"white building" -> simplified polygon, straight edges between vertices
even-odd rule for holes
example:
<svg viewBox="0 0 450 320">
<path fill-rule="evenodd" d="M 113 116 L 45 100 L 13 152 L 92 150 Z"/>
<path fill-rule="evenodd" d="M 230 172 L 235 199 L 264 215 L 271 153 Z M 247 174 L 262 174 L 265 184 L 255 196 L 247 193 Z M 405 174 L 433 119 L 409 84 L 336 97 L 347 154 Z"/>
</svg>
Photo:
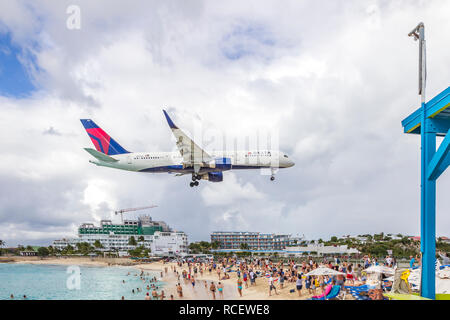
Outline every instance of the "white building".
<svg viewBox="0 0 450 320">
<path fill-rule="evenodd" d="M 114 224 L 109 220 L 102 220 L 99 228 L 90 223 L 85 223 L 80 226 L 78 230 L 78 238 L 56 240 L 52 243 L 54 247 L 61 250 L 65 248 L 69 245 L 76 249 L 77 244 L 85 242 L 93 247 L 100 242 L 101 248 L 96 249 L 100 251 L 120 251 L 122 254 L 139 246 L 142 246 L 150 251 L 152 255 L 162 255 L 188 253 L 188 242 L 187 235 L 183 232 L 172 231 L 165 223 L 161 221 L 153 222 L 150 217 L 145 216 L 138 219 L 140 220 L 125 220 L 123 224 Z M 130 244 L 130 239 L 133 237 L 137 245 Z"/>
<path fill-rule="evenodd" d="M 340 255 L 346 255 L 357 254 L 360 252 L 354 248 L 350 248 L 346 245 L 334 246 L 325 246 L 323 243 L 319 244 L 315 244 L 311 243 L 306 246 L 296 246 L 286 247 L 284 251 L 284 255 L 302 255 L 316 252 L 317 255 L 333 255 L 331 254 Z"/>
</svg>

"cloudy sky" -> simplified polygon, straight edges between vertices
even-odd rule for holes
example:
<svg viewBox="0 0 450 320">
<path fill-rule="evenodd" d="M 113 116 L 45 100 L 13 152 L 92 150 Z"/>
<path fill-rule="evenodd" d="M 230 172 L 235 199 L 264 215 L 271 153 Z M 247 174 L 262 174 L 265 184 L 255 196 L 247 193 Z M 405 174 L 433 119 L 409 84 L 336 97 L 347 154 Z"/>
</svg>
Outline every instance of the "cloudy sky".
<svg viewBox="0 0 450 320">
<path fill-rule="evenodd" d="M 11 246 L 19 244 L 49 244 L 53 239 L 75 236 L 78 224 L 112 217 L 114 209 L 157 204 L 150 214 L 156 220 L 164 220 L 175 229 L 187 232 L 190 240 L 209 240 L 209 232 L 221 230 L 252 231 L 299 234 L 311 239 L 362 233 L 390 232 L 419 235 L 420 136 L 403 134 L 401 121 L 418 107 L 417 82 L 418 44 L 406 35 L 420 20 L 426 23 L 428 67 L 428 98 L 448 87 L 450 79 L 449 58 L 450 2 L 446 0 L 407 1 L 332 1 L 126 1 L 27 1 L 0 2 L 0 237 Z M 174 140 L 161 111 L 164 106 L 171 113 L 176 124 L 192 134 L 202 128 L 203 141 L 198 143 L 214 148 L 224 135 L 228 139 L 240 139 L 268 129 L 279 139 L 279 148 L 294 158 L 296 166 L 279 172 L 275 183 L 258 171 L 226 172 L 222 183 L 201 182 L 198 188 L 189 188 L 189 176 L 125 172 L 92 165 L 83 147 L 93 147 L 78 119 L 91 118 L 127 149 L 133 151 L 174 151 Z M 437 234 L 450 236 L 450 176 L 445 172 L 437 185 Z M 80 29 L 69 29 L 67 7 L 77 4 L 81 11 Z"/>
</svg>

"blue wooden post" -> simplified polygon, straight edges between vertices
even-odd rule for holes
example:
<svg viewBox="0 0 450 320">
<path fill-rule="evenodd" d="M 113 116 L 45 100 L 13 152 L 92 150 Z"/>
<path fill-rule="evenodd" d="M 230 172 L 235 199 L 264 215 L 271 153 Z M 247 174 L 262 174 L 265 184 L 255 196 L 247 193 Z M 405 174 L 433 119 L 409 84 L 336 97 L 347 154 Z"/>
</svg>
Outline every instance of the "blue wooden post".
<svg viewBox="0 0 450 320">
<path fill-rule="evenodd" d="M 402 121 L 405 133 L 414 134 L 421 134 L 421 247 L 422 259 L 421 288 L 421 295 L 426 298 L 435 299 L 435 269 L 436 257 L 435 253 L 436 235 L 436 181 L 441 175 L 450 165 L 450 86 L 425 104 L 424 97 L 422 97 L 422 106 Z M 445 137 L 436 152 L 436 136 Z"/>
<path fill-rule="evenodd" d="M 436 133 L 427 113 L 427 104 L 425 103 L 426 75 L 426 53 L 425 28 L 423 23 L 419 23 L 417 27 L 408 36 L 414 36 L 414 40 L 419 40 L 419 92 L 422 101 L 421 106 L 421 125 L 420 129 L 421 139 L 421 250 L 422 256 L 421 263 L 422 267 L 421 274 L 421 296 L 431 299 L 435 299 L 435 218 L 436 214 L 435 210 L 436 184 L 435 180 L 429 178 L 428 167 L 436 151 Z"/>
<path fill-rule="evenodd" d="M 429 179 L 428 167 L 435 153 L 436 147 L 436 133 L 432 130 L 430 121 L 426 113 L 426 104 L 422 102 L 421 148 L 421 243 L 422 261 L 421 284 L 421 296 L 431 299 L 435 299 L 435 245 L 436 225 L 435 221 L 436 213 L 436 181 Z"/>
</svg>

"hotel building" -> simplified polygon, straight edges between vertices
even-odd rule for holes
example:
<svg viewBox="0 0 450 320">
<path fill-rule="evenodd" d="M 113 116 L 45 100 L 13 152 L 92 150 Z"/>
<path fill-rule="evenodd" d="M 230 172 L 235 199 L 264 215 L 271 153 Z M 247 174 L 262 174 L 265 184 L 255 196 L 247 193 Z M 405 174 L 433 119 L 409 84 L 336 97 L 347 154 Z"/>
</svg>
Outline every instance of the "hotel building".
<svg viewBox="0 0 450 320">
<path fill-rule="evenodd" d="M 288 246 L 294 244 L 296 239 L 292 238 L 291 235 L 271 234 L 267 234 L 256 232 L 213 232 L 211 235 L 211 242 L 219 241 L 219 250 L 237 250 L 241 249 L 241 243 L 247 244 L 249 250 L 262 250 L 266 251 L 283 250 Z"/>
<path fill-rule="evenodd" d="M 157 255 L 180 254 L 188 252 L 188 241 L 187 236 L 184 232 L 172 231 L 165 222 L 159 221 L 152 221 L 150 216 L 144 215 L 135 220 L 126 220 L 121 224 L 113 224 L 111 220 L 102 220 L 99 227 L 91 223 L 83 223 L 78 229 L 78 238 L 56 240 L 52 243 L 54 247 L 61 250 L 70 245 L 75 248 L 77 244 L 85 242 L 92 246 L 97 240 L 101 243 L 102 247 L 99 251 L 117 251 L 123 254 L 141 245 L 150 251 L 152 255 Z M 130 245 L 129 243 L 132 236 L 138 245 Z"/>
</svg>

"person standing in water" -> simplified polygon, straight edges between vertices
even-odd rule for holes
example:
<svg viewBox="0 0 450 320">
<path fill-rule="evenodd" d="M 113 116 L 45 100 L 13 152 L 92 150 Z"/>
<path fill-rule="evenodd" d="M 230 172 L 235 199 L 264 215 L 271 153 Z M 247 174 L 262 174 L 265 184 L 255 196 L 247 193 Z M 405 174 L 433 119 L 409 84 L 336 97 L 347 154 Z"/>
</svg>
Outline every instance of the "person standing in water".
<svg viewBox="0 0 450 320">
<path fill-rule="evenodd" d="M 158 294 L 156 290 L 157 289 L 153 289 L 152 294 L 153 300 L 157 300 L 158 298 Z"/>
</svg>

